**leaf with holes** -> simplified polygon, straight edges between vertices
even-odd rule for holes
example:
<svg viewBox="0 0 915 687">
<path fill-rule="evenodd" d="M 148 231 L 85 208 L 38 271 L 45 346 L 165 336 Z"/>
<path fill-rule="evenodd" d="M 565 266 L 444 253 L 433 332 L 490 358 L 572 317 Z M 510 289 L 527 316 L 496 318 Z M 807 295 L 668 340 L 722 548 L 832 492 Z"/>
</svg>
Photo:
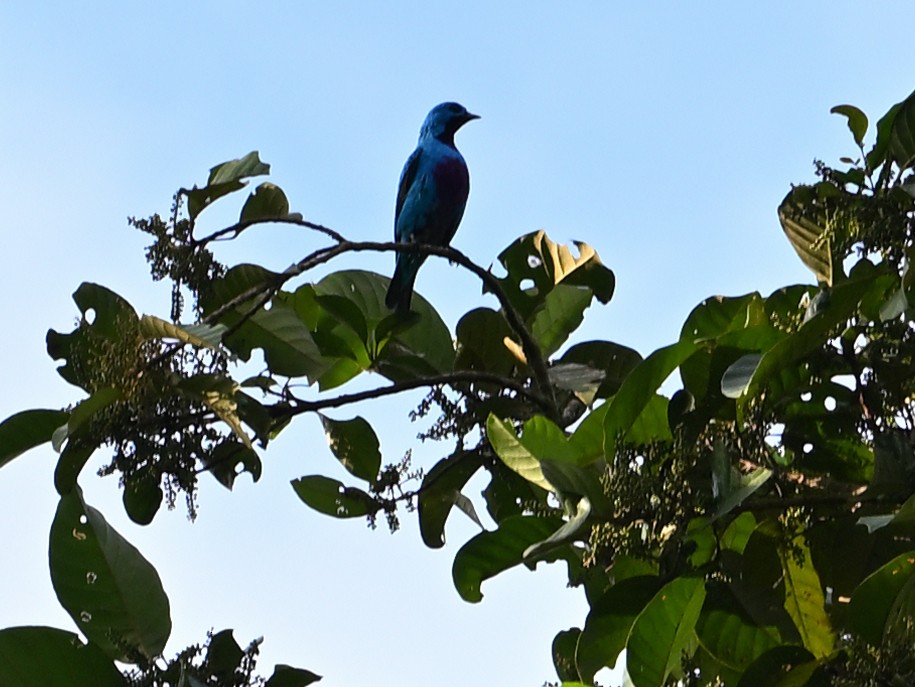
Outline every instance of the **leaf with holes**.
<svg viewBox="0 0 915 687">
<path fill-rule="evenodd" d="M 292 486 L 301 500 L 314 509 L 324 514 L 339 518 L 348 518 L 364 516 L 376 513 L 381 506 L 370 495 L 361 490 L 351 487 L 347 487 L 340 481 L 320 475 L 309 475 L 291 481 Z"/>
<path fill-rule="evenodd" d="M 372 483 L 376 480 L 382 461 L 379 441 L 371 425 L 363 417 L 357 417 L 350 420 L 335 420 L 319 413 L 320 417 L 330 449 L 345 468 L 353 475 L 368 482 Z"/>
<path fill-rule="evenodd" d="M 53 586 L 60 602 L 86 637 L 96 644 L 110 657 L 122 662 L 133 662 L 132 651 L 152 660 L 161 653 L 171 632 L 169 603 L 156 570 L 135 548 L 108 524 L 100 513 L 84 503 L 81 492 L 78 488 L 61 498 L 51 529 L 49 551 L 49 564 Z"/>
</svg>

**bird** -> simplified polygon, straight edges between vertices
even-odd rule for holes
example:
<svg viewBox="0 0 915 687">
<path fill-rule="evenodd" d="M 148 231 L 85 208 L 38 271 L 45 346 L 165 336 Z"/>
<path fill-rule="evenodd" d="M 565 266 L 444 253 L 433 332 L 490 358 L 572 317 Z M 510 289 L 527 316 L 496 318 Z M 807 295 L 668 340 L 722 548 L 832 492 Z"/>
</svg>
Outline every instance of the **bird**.
<svg viewBox="0 0 915 687">
<path fill-rule="evenodd" d="M 469 173 L 465 160 L 455 146 L 454 135 L 465 123 L 480 118 L 456 102 L 445 102 L 436 106 L 429 112 L 422 125 L 417 147 L 407 160 L 400 177 L 395 208 L 394 240 L 401 243 L 425 243 L 440 246 L 448 246 L 462 219 L 469 192 Z M 393 276 L 385 298 L 385 306 L 399 314 L 409 313 L 416 274 L 427 256 L 416 253 L 398 252 Z"/>
</svg>

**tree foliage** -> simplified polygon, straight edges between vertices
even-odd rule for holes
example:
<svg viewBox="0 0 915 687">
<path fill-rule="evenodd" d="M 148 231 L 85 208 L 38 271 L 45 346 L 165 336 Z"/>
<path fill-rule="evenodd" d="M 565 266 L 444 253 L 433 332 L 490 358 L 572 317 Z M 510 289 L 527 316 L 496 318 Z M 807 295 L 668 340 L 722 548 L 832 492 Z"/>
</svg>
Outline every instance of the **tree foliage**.
<svg viewBox="0 0 915 687">
<path fill-rule="evenodd" d="M 559 632 L 552 648 L 558 678 L 568 685 L 593 685 L 596 672 L 616 664 L 623 652 L 632 685 L 880 685 L 912 682 L 915 641 L 915 340 L 913 219 L 915 212 L 915 94 L 890 109 L 871 132 L 865 113 L 847 104 L 832 109 L 847 120 L 857 152 L 834 166 L 817 162 L 815 183 L 792 187 L 777 211 L 784 232 L 818 285 L 788 285 L 771 293 L 709 298 L 692 309 L 674 342 L 646 356 L 613 341 L 569 341 L 589 306 L 612 299 L 615 277 L 590 245 L 557 245 L 543 231 L 519 237 L 497 256 L 505 277 L 479 267 L 453 248 L 354 241 L 291 212 L 283 190 L 265 181 L 246 197 L 236 224 L 200 237 L 200 213 L 270 171 L 255 153 L 215 166 L 203 187 L 178 190 L 169 216 L 130 220 L 153 239 L 147 253 L 154 279 L 173 283 L 171 318 L 142 315 L 112 290 L 86 282 L 73 293 L 81 318 L 72 332 L 48 332 L 47 351 L 81 396 L 70 408 L 26 410 L 0 423 L 0 466 L 46 441 L 60 453 L 54 480 L 61 501 L 50 534 L 50 569 L 55 591 L 89 645 L 64 630 L 37 627 L 0 629 L 0 684 L 308 685 L 319 677 L 281 664 L 267 681 L 253 674 L 258 641 L 243 651 L 228 630 L 159 663 L 171 629 L 168 598 L 153 565 L 82 499 L 81 471 L 96 449 L 111 455 L 103 473 L 118 475 L 128 517 L 145 526 L 181 496 L 194 516 L 198 478 L 208 472 L 228 490 L 243 471 L 260 478 L 262 452 L 297 416 L 318 413 L 333 458 L 351 475 L 346 483 L 317 473 L 292 480 L 292 493 L 313 509 L 335 518 L 384 519 L 395 530 L 404 511 L 416 512 L 425 545 L 442 547 L 445 524 L 455 509 L 481 524 L 480 506 L 496 524 L 468 540 L 455 555 L 452 580 L 463 600 L 479 602 L 484 581 L 514 566 L 564 562 L 572 585 L 583 586 L 591 609 L 580 626 Z M 309 282 L 311 270 L 359 251 L 407 251 L 443 257 L 472 272 L 499 306 L 470 309 L 451 329 L 421 295 L 407 318 L 384 308 L 388 277 L 348 268 Z M 417 467 L 407 459 L 386 463 L 372 425 L 359 415 L 335 420 L 324 412 L 418 388 L 429 393 L 414 415 L 431 419 L 426 435 L 444 448 L 437 464 Z M 221 265 L 211 246 L 268 223 L 290 223 L 318 233 L 327 243 L 279 273 L 253 264 Z M 365 372 L 384 382 L 362 392 L 337 390 Z M 464 491 L 469 479 L 482 470 L 490 479 L 480 498 Z M 113 661 L 135 665 L 127 674 Z"/>
</svg>

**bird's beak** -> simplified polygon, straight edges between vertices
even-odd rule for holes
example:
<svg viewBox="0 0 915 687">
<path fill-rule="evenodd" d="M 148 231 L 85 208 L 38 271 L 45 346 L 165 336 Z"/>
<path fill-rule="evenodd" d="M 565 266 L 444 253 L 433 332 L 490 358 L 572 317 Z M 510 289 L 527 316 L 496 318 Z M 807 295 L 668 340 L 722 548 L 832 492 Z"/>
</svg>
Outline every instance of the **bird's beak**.
<svg viewBox="0 0 915 687">
<path fill-rule="evenodd" d="M 480 119 L 480 116 L 469 112 L 467 112 L 465 116 L 465 123 L 472 120 L 476 119 Z"/>
</svg>

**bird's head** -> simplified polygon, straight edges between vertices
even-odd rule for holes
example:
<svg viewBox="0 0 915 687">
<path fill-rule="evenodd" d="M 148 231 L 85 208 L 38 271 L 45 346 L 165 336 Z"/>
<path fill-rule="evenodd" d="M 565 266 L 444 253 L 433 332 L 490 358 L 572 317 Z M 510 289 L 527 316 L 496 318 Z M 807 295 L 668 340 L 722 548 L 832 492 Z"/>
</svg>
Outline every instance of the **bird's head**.
<svg viewBox="0 0 915 687">
<path fill-rule="evenodd" d="M 446 102 L 438 105 L 429 112 L 422 126 L 420 133 L 420 139 L 431 137 L 453 144 L 453 137 L 455 132 L 468 121 L 479 118 L 479 116 L 468 112 L 463 106 L 454 102 Z"/>
</svg>

